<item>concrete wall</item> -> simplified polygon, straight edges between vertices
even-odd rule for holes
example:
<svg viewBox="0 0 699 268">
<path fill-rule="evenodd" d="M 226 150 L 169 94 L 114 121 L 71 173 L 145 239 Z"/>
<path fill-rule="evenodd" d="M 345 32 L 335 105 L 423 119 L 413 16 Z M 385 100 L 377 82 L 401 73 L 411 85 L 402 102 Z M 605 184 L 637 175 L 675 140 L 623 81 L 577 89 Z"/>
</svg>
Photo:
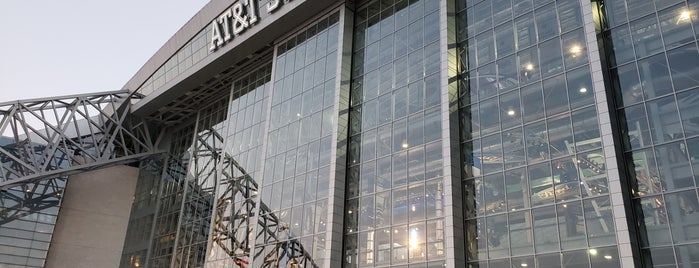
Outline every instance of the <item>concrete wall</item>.
<svg viewBox="0 0 699 268">
<path fill-rule="evenodd" d="M 126 166 L 116 166 L 74 175 L 69 178 L 66 187 L 63 200 L 54 231 L 46 262 L 46 267 L 50 268 L 57 267 L 84 268 L 103 267 L 118 267 L 127 228 L 131 206 L 138 176 L 138 168 Z"/>
</svg>

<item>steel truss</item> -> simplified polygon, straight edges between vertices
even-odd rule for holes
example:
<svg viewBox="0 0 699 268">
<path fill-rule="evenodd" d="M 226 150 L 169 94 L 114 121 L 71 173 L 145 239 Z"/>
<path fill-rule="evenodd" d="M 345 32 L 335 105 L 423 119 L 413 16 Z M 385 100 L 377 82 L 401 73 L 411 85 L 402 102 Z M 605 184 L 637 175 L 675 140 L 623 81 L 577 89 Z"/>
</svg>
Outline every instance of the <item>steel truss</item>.
<svg viewBox="0 0 699 268">
<path fill-rule="evenodd" d="M 247 267 L 252 246 L 251 241 L 252 228 L 251 221 L 253 221 L 255 202 L 259 187 L 257 183 L 233 157 L 226 153 L 224 157 L 223 175 L 224 183 L 228 185 L 223 191 L 222 195 L 217 199 L 214 223 L 214 232 L 212 240 L 230 256 L 239 267 Z M 255 254 L 255 259 L 264 254 L 261 267 L 318 267 L 299 240 L 290 235 L 287 223 L 280 222 L 280 220 L 264 202 L 260 201 L 257 222 L 257 240 L 265 244 L 274 244 L 274 250 L 266 252 L 259 248 Z M 236 209 L 235 204 L 239 205 Z"/>
<path fill-rule="evenodd" d="M 72 174 L 106 166 L 134 162 L 156 153 L 155 138 L 154 133 L 150 132 L 147 123 L 130 115 L 131 99 L 138 97 L 125 90 L 108 92 L 76 95 L 39 99 L 24 100 L 0 103 L 0 133 L 4 138 L 0 144 L 0 189 L 4 190 L 17 186 L 52 178 L 65 178 Z"/>
</svg>

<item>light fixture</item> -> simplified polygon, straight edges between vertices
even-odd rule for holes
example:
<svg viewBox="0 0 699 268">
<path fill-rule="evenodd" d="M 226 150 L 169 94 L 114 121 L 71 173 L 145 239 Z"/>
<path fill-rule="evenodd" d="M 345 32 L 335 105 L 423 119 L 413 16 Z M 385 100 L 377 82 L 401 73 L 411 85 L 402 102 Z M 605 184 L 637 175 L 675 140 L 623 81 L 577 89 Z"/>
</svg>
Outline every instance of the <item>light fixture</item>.
<svg viewBox="0 0 699 268">
<path fill-rule="evenodd" d="M 352 214 L 352 210 L 348 210 L 348 214 Z"/>
<path fill-rule="evenodd" d="M 580 93 L 586 93 L 587 92 L 587 88 L 585 87 L 581 87 L 579 90 Z"/>
<path fill-rule="evenodd" d="M 404 148 L 408 148 L 408 144 L 406 143 L 402 143 L 402 147 Z"/>
<path fill-rule="evenodd" d="M 515 115 L 515 111 L 511 109 L 509 110 L 508 110 L 507 114 L 510 116 L 514 116 Z"/>
<path fill-rule="evenodd" d="M 678 25 L 681 23 L 687 22 L 690 20 L 690 16 L 691 14 L 689 10 L 682 10 L 678 16 L 677 19 L 676 24 Z"/>
<path fill-rule="evenodd" d="M 613 257 L 609 255 L 605 255 L 604 258 L 608 260 L 611 260 L 612 258 Z"/>
<path fill-rule="evenodd" d="M 413 205 L 412 204 L 411 209 L 414 213 L 416 210 L 416 209 L 415 205 Z"/>
<path fill-rule="evenodd" d="M 590 255 L 595 256 L 599 253 L 598 252 L 597 250 L 593 248 L 594 249 L 589 249 L 588 251 Z"/>
<path fill-rule="evenodd" d="M 525 66 L 525 70 L 529 71 L 533 71 L 534 67 L 535 66 L 531 63 L 527 63 Z"/>
<path fill-rule="evenodd" d="M 418 246 L 419 242 L 418 237 L 417 228 L 410 230 L 410 234 L 409 245 L 410 249 L 416 249 Z"/>
<path fill-rule="evenodd" d="M 526 263 L 521 263 L 521 266 L 524 267 L 528 267 L 528 264 Z"/>
<path fill-rule="evenodd" d="M 578 45 L 573 45 L 569 50 L 573 57 L 576 57 L 581 54 L 582 50 L 582 48 Z"/>
</svg>

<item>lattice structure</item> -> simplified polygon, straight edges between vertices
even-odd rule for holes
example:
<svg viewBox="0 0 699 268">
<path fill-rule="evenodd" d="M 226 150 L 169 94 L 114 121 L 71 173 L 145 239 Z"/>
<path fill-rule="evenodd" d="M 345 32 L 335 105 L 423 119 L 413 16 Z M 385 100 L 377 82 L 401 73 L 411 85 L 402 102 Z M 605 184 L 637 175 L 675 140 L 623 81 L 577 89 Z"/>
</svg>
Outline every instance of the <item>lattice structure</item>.
<svg viewBox="0 0 699 268">
<path fill-rule="evenodd" d="M 214 224 L 213 242 L 223 249 L 235 262 L 239 267 L 248 267 L 251 247 L 250 235 L 253 231 L 251 227 L 255 205 L 255 197 L 258 192 L 258 184 L 233 158 L 226 154 L 224 158 L 223 181 L 228 185 L 221 196 L 217 201 L 216 214 Z M 276 248 L 269 252 L 260 251 L 256 252 L 256 257 L 264 254 L 263 262 L 259 267 L 318 267 L 298 239 L 289 236 L 288 224 L 280 221 L 267 205 L 260 201 L 257 222 L 257 239 L 265 244 L 274 243 Z M 240 204 L 237 208 L 231 204 Z M 242 199 L 242 202 L 234 202 Z"/>
<path fill-rule="evenodd" d="M 16 219 L 22 218 L 35 212 L 58 206 L 60 201 L 64 183 L 62 179 L 50 179 L 37 183 L 24 184 L 16 190 L 4 191 L 0 194 L 0 227 Z"/>
<path fill-rule="evenodd" d="M 127 90 L 8 102 L 0 103 L 0 133 L 3 137 L 0 147 L 0 188 L 4 189 L 44 179 L 65 177 L 71 174 L 104 166 L 135 161 L 155 153 L 154 136 L 148 129 L 148 124 L 129 115 L 132 95 Z"/>
</svg>

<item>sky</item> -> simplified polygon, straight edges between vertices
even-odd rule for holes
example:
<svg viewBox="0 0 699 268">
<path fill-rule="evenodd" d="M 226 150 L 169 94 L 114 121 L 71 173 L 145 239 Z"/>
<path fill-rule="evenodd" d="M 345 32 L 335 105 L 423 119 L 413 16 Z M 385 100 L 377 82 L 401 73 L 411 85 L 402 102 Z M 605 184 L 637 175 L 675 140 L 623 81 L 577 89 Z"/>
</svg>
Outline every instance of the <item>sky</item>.
<svg viewBox="0 0 699 268">
<path fill-rule="evenodd" d="M 95 1 L 63 0 L 59 1 L 41 0 L 1 0 L 0 5 L 0 103 L 13 100 L 106 91 L 119 90 L 158 49 L 199 10 L 206 4 L 209 0 L 141 0 Z"/>
</svg>

